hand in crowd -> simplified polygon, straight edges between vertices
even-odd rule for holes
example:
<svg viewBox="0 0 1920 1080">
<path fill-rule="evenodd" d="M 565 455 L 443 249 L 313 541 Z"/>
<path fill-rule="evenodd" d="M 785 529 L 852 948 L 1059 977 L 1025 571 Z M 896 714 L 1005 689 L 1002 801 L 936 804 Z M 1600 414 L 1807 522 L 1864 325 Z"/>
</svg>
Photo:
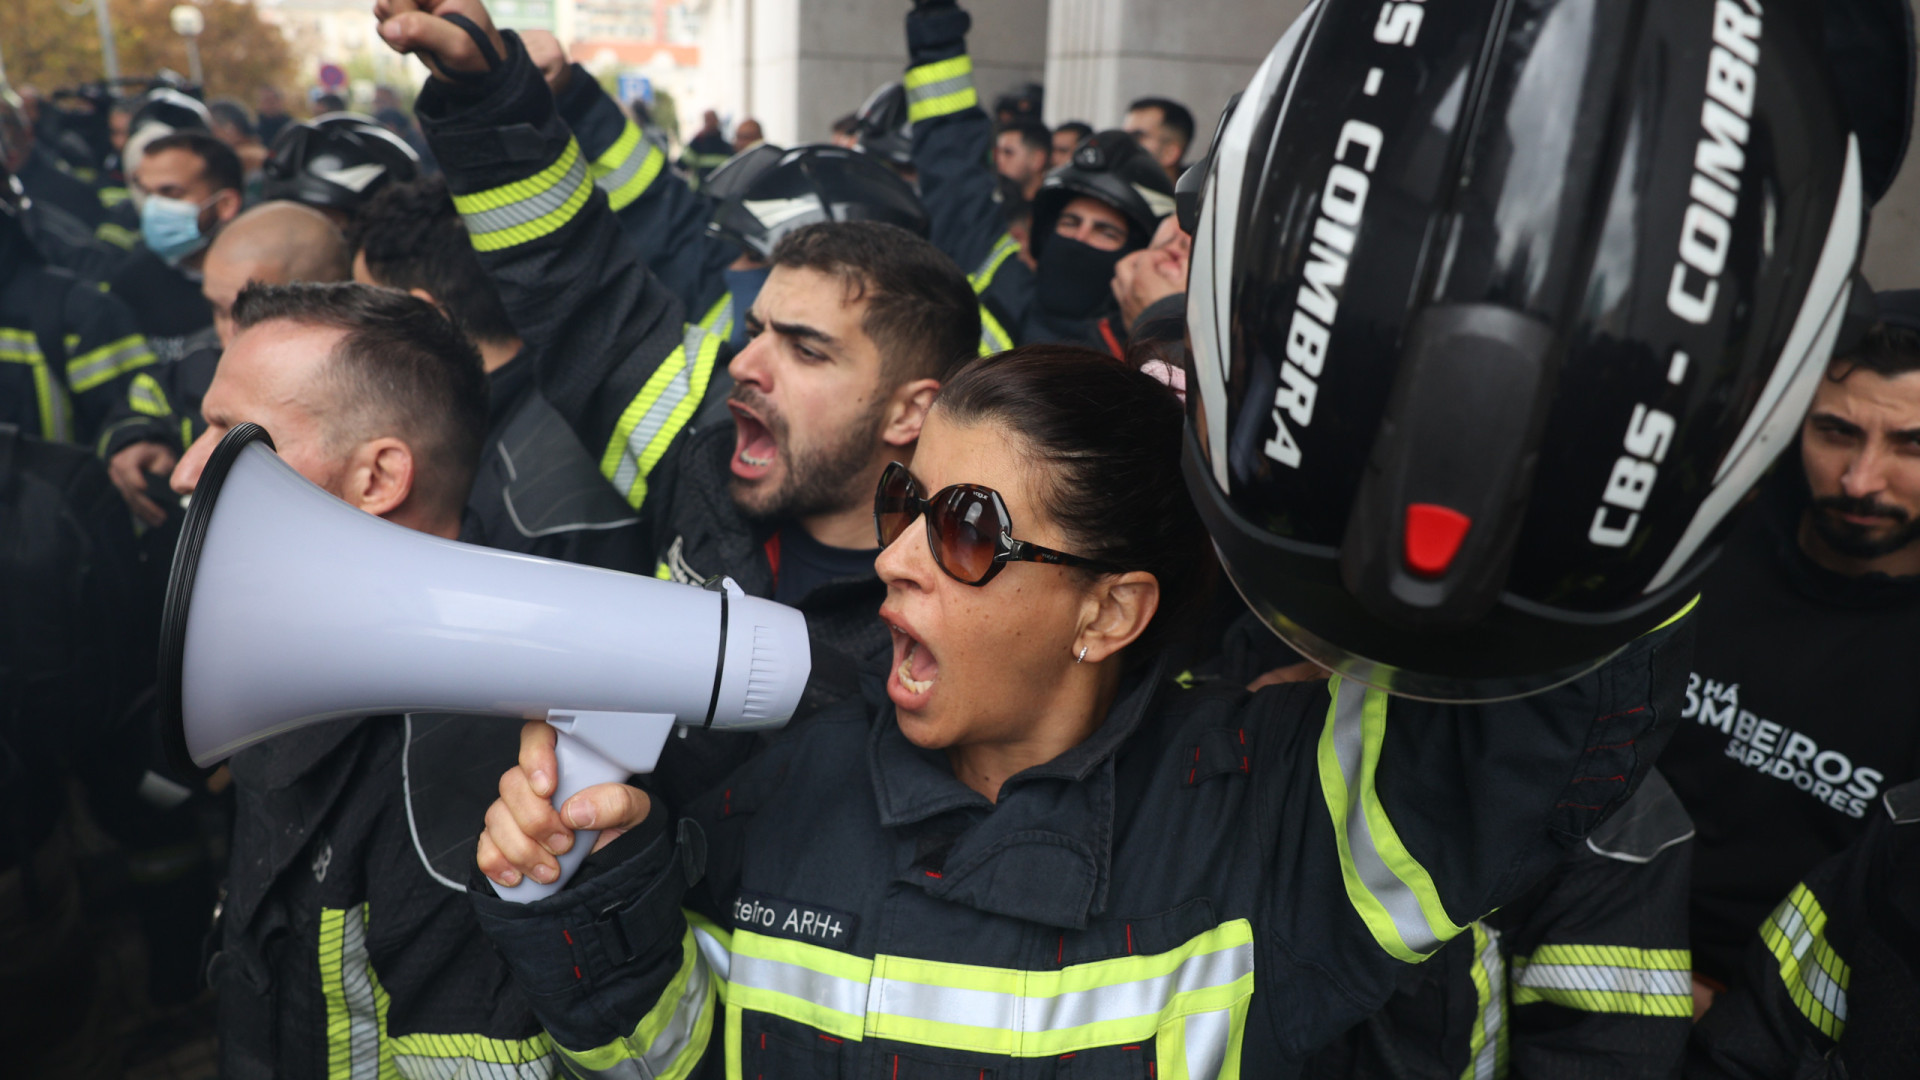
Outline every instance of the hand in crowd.
<svg viewBox="0 0 1920 1080">
<path fill-rule="evenodd" d="M 523 727 L 518 765 L 501 776 L 499 797 L 486 813 L 486 827 L 478 844 L 477 863 L 489 879 L 506 887 L 518 884 L 524 876 L 551 883 L 558 876 L 557 856 L 573 847 L 575 829 L 599 829 L 595 851 L 646 819 L 651 808 L 648 794 L 623 784 L 601 784 L 574 794 L 558 812 L 551 804 L 558 771 L 555 753 L 556 731 L 543 721 L 533 721 Z"/>
<path fill-rule="evenodd" d="M 1192 239 L 1181 229 L 1176 217 L 1169 216 L 1161 222 L 1149 247 L 1122 258 L 1116 267 L 1112 287 L 1126 325 L 1131 326 L 1146 309 L 1160 300 L 1186 291 Z"/>
<path fill-rule="evenodd" d="M 135 517 L 148 526 L 158 526 L 166 520 L 167 512 L 148 497 L 148 486 L 151 475 L 168 476 L 177 464 L 177 456 L 165 445 L 155 442 L 137 442 L 126 447 L 112 456 L 108 463 L 109 476 L 128 504 Z"/>
<path fill-rule="evenodd" d="M 505 43 L 481 0 L 377 0 L 374 9 L 382 38 L 398 53 L 417 54 L 439 80 L 456 81 L 463 77 L 486 75 L 492 68 L 475 42 L 464 29 L 444 17 L 456 14 L 470 20 L 485 36 L 498 56 L 506 56 Z"/>
<path fill-rule="evenodd" d="M 562 43 L 550 32 L 542 30 L 526 30 L 519 34 L 530 59 L 541 72 L 542 76 L 556 98 L 565 91 L 569 83 L 571 72 L 571 60 Z"/>
</svg>

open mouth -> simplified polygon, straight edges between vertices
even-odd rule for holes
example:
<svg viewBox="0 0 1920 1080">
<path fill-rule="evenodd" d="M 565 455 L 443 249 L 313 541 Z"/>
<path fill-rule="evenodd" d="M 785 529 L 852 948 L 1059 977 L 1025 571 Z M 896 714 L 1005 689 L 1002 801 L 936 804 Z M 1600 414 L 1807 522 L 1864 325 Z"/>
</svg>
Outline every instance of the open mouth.
<svg viewBox="0 0 1920 1080">
<path fill-rule="evenodd" d="M 939 666 L 937 659 L 926 645 L 905 629 L 895 620 L 888 620 L 893 640 L 893 653 L 894 661 L 889 681 L 889 693 L 898 707 L 909 709 L 921 707 L 929 700 L 938 678 Z"/>
<path fill-rule="evenodd" d="M 738 403 L 728 402 L 736 427 L 736 449 L 731 464 L 732 473 L 744 479 L 760 479 L 768 473 L 778 458 L 778 444 L 770 427 L 756 415 Z"/>
</svg>

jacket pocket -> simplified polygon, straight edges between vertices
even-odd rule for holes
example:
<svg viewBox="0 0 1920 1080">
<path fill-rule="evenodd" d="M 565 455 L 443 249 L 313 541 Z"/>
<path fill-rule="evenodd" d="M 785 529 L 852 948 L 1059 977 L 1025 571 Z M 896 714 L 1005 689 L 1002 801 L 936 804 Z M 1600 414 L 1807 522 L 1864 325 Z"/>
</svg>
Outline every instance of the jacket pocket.
<svg viewBox="0 0 1920 1080">
<path fill-rule="evenodd" d="M 744 1080 L 835 1080 L 840 1076 L 843 1041 L 799 1024 L 763 1014 L 745 1013 L 742 1024 L 742 1059 Z"/>
</svg>

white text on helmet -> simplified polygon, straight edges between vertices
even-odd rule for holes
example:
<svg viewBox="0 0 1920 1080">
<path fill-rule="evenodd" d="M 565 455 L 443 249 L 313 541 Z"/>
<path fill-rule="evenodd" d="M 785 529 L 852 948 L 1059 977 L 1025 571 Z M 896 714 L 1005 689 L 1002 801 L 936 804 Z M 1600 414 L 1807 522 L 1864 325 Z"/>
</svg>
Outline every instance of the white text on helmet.
<svg viewBox="0 0 1920 1080">
<path fill-rule="evenodd" d="M 1673 266 L 1667 298 L 1670 311 L 1692 324 L 1706 324 L 1713 312 L 1732 234 L 1731 219 L 1737 211 L 1740 191 L 1739 174 L 1744 164 L 1757 83 L 1761 10 L 1758 0 L 1718 0 L 1715 6 L 1711 49 L 1701 120 L 1703 134 L 1697 146 L 1694 172 L 1679 242 L 1679 258 Z"/>
<path fill-rule="evenodd" d="M 1411 46 L 1415 43 L 1423 18 L 1422 0 L 1409 0 L 1409 2 L 1390 2 L 1382 4 L 1375 30 L 1375 40 L 1384 44 L 1399 44 Z"/>
<path fill-rule="evenodd" d="M 1348 266 L 1370 187 L 1369 175 L 1376 166 L 1384 138 L 1380 129 L 1363 121 L 1349 119 L 1344 125 L 1336 144 L 1335 159 L 1325 183 L 1301 286 L 1298 290 L 1272 413 L 1275 434 L 1263 448 L 1269 458 L 1287 467 L 1299 468 L 1302 451 L 1287 422 L 1303 428 L 1311 424 L 1319 377 L 1321 373 Z"/>
<path fill-rule="evenodd" d="M 1639 522 L 1639 513 L 1645 506 L 1658 475 L 1658 466 L 1668 452 L 1677 424 L 1669 414 L 1642 404 L 1636 406 L 1624 440 L 1625 451 L 1615 462 L 1589 530 L 1589 541 L 1600 546 L 1621 547 L 1627 544 Z"/>
</svg>

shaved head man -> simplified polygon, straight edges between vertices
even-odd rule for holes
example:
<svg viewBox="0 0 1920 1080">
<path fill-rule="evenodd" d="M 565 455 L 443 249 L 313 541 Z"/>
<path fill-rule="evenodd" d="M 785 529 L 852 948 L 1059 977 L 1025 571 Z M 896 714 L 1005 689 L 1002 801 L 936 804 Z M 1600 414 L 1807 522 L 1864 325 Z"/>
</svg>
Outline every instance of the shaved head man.
<svg viewBox="0 0 1920 1080">
<path fill-rule="evenodd" d="M 233 331 L 231 306 L 241 290 L 249 283 L 336 282 L 350 279 L 353 261 L 345 238 L 323 213 L 298 203 L 281 201 L 265 203 L 242 214 L 223 229 L 209 251 L 204 267 L 203 292 L 213 309 L 216 330 L 223 345 L 231 342 Z"/>
<path fill-rule="evenodd" d="M 153 526 L 165 521 L 166 511 L 155 497 L 160 485 L 152 478 L 171 474 L 186 444 L 206 428 L 199 406 L 213 379 L 222 349 L 235 336 L 231 308 L 240 292 L 250 284 L 281 285 L 303 282 L 341 282 L 351 279 L 352 256 L 344 237 L 323 213 L 300 204 L 282 201 L 263 204 L 238 216 L 221 229 L 204 259 L 202 291 L 213 310 L 218 346 L 210 342 L 135 381 L 126 407 L 112 417 L 106 443 L 110 476 L 136 517 Z"/>
</svg>

